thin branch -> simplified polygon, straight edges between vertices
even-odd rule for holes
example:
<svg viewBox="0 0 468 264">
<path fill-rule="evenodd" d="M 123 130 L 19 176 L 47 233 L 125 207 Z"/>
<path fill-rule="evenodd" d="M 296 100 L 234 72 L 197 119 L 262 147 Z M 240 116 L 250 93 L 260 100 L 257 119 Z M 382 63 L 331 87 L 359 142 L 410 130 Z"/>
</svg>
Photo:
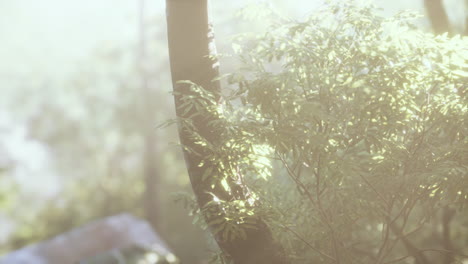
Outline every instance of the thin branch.
<svg viewBox="0 0 468 264">
<path fill-rule="evenodd" d="M 330 231 L 332 238 L 333 248 L 335 255 L 337 258 L 336 263 L 340 263 L 338 244 L 334 229 L 330 223 L 329 218 L 322 205 L 321 199 L 320 197 L 321 193 L 320 189 L 321 167 L 321 156 L 319 152 L 317 162 L 317 170 L 313 170 L 316 177 L 316 198 L 319 211 L 324 219 L 326 225 Z"/>
<path fill-rule="evenodd" d="M 385 199 L 385 196 L 384 198 L 382 194 L 381 196 L 381 194 L 363 175 L 359 173 L 359 175 L 370 188 L 371 186 L 371 188 L 377 195 L 387 206 L 387 208 L 391 207 L 389 202 Z"/>
<path fill-rule="evenodd" d="M 285 159 L 278 153 L 277 156 L 278 156 L 285 167 L 290 177 L 297 185 L 301 191 L 302 192 L 306 194 L 309 200 L 313 205 L 314 207 L 318 207 L 317 206 L 313 198 L 313 196 L 305 185 L 305 184 L 300 181 L 287 163 Z"/>
<path fill-rule="evenodd" d="M 293 234 L 300 240 L 309 247 L 313 250 L 320 254 L 321 255 L 336 262 L 337 260 L 333 257 L 323 252 L 312 245 L 307 241 L 303 238 L 296 232 L 292 229 L 284 225 L 281 226 Z"/>
</svg>

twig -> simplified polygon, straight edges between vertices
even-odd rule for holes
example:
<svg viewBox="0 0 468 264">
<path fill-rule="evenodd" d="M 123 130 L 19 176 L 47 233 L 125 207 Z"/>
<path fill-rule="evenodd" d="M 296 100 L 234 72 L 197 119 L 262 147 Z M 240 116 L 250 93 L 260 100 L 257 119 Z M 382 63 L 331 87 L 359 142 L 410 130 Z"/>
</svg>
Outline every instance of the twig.
<svg viewBox="0 0 468 264">
<path fill-rule="evenodd" d="M 296 232 L 290 228 L 284 225 L 280 225 L 284 228 L 293 234 L 300 240 L 313 250 L 320 254 L 321 255 L 325 257 L 334 261 L 336 261 L 337 260 L 333 257 L 323 252 L 312 245 L 307 241 L 303 238 Z"/>
</svg>

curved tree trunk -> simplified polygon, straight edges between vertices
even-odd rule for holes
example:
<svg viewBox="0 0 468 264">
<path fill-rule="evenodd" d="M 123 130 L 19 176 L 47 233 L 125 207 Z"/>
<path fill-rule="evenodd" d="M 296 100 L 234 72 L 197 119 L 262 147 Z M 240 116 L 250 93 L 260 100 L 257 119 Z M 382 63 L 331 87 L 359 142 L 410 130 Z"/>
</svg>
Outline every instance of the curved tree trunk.
<svg viewBox="0 0 468 264">
<path fill-rule="evenodd" d="M 444 8 L 442 0 L 424 0 L 424 2 L 425 8 L 429 18 L 433 30 L 435 34 L 440 34 L 451 31 L 451 27 L 450 24 L 445 8 Z"/>
<path fill-rule="evenodd" d="M 177 117 L 182 119 L 189 120 L 199 135 L 214 145 L 218 144 L 220 134 L 224 128 L 219 125 L 215 127 L 210 124 L 220 120 L 217 116 L 205 109 L 192 108 L 190 111 L 184 108 L 182 98 L 188 94 L 196 96 L 190 89 L 190 84 L 177 83 L 181 80 L 188 80 L 199 85 L 213 94 L 217 100 L 221 97 L 220 83 L 212 80 L 218 76 L 218 61 L 208 55 L 216 55 L 213 34 L 209 21 L 207 0 L 166 0 L 169 51 L 171 70 Z M 246 237 L 229 240 L 224 239 L 218 234 L 223 232 L 213 233 L 218 244 L 225 254 L 230 256 L 235 264 L 285 264 L 290 262 L 284 257 L 284 250 L 273 239 L 269 229 L 262 219 L 255 217 L 256 229 L 245 229 Z M 206 177 L 202 176 L 211 170 L 212 165 L 205 161 L 201 166 L 201 160 L 209 154 L 208 150 L 196 142 L 194 135 L 185 125 L 179 125 L 180 140 L 184 148 L 184 155 L 193 190 L 200 208 L 204 208 L 213 198 L 212 194 L 226 201 L 241 199 L 239 195 L 227 191 L 222 188 L 219 175 L 210 174 Z M 245 188 L 240 186 L 232 179 L 226 179 L 231 188 L 246 192 Z M 215 214 L 223 215 L 221 208 L 216 209 Z"/>
</svg>

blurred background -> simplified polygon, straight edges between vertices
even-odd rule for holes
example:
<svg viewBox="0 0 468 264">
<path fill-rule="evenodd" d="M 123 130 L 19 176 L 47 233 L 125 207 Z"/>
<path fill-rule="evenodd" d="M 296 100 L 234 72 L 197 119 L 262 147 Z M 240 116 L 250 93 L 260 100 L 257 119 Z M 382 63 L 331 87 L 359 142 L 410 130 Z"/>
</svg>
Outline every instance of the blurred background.
<svg viewBox="0 0 468 264">
<path fill-rule="evenodd" d="M 167 49 L 164 1 L 136 0 L 0 0 L 0 255 L 36 242 L 47 239 L 92 220 L 123 212 L 128 212 L 147 219 L 184 263 L 207 263 L 210 253 L 207 236 L 199 227 L 193 225 L 189 210 L 181 203 L 176 203 L 182 193 L 191 192 L 184 161 L 179 149 L 176 126 L 158 129 L 158 125 L 174 117 Z M 253 0 L 211 0 L 211 9 L 219 53 L 231 53 L 231 39 L 233 35 L 263 28 L 260 21 L 253 24 L 235 15 L 242 9 L 258 2 Z M 319 5 L 322 1 L 302 0 L 270 0 L 269 5 L 281 11 L 283 15 L 303 19 Z M 466 30 L 467 0 L 444 0 L 443 4 L 453 33 L 462 33 Z M 426 14 L 424 0 L 375 0 L 386 16 L 408 8 Z M 221 60 L 221 72 L 230 72 L 236 69 L 235 61 L 228 57 Z M 418 26 L 429 33 L 433 28 L 430 19 L 423 17 L 418 22 Z"/>
</svg>

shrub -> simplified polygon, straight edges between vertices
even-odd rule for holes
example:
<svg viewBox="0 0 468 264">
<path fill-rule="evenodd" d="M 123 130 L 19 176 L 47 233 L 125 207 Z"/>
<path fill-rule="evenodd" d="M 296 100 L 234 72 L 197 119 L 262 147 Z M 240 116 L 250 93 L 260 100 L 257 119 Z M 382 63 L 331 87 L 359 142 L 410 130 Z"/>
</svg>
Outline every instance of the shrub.
<svg viewBox="0 0 468 264">
<path fill-rule="evenodd" d="M 464 252 L 450 252 L 456 248 L 466 248 L 466 240 L 452 241 L 456 247 L 432 240 L 438 221 L 433 220 L 440 208 L 456 208 L 462 214 L 468 198 L 467 159 L 468 155 L 466 90 L 468 77 L 468 40 L 461 37 L 436 36 L 419 31 L 410 23 L 416 16 L 410 13 L 402 13 L 390 18 L 381 17 L 373 6 L 348 3 L 330 4 L 303 22 L 274 18 L 268 32 L 235 45 L 242 63 L 242 69 L 228 77 L 232 85 L 236 84 L 222 112 L 231 127 L 224 133 L 225 147 L 213 149 L 213 158 L 235 165 L 225 169 L 224 177 L 232 177 L 234 168 L 243 172 L 245 182 L 256 192 L 250 195 L 259 201 L 255 212 L 269 218 L 278 238 L 299 263 L 391 263 L 408 261 L 412 258 L 422 262 L 445 255 L 455 256 Z"/>
</svg>

